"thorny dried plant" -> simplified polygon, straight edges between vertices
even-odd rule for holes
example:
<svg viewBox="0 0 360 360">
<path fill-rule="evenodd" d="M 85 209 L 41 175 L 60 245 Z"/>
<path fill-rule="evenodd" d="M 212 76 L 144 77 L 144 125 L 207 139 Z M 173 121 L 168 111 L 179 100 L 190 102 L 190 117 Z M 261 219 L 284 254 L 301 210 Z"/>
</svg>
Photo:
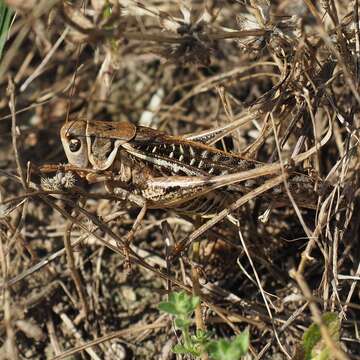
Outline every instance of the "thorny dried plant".
<svg viewBox="0 0 360 360">
<path fill-rule="evenodd" d="M 2 99 L 0 103 L 0 201 L 1 335 L 0 354 L 6 358 L 63 358 L 84 350 L 92 358 L 117 355 L 141 359 L 156 358 L 170 359 L 176 338 L 167 317 L 160 317 L 155 309 L 164 292 L 181 289 L 201 297 L 201 307 L 195 309 L 196 328 L 212 330 L 217 337 L 230 337 L 249 326 L 253 358 L 292 358 L 301 358 L 301 340 L 304 329 L 315 320 L 334 359 L 355 358 L 359 344 L 357 333 L 359 310 L 359 168 L 359 59 L 360 39 L 358 1 L 262 0 L 238 1 L 136 1 L 126 0 L 59 1 L 7 1 L 17 12 L 0 66 Z M 258 184 L 248 178 L 241 195 L 231 194 L 229 203 L 209 218 L 179 214 L 171 208 L 149 210 L 141 215 L 133 205 L 142 202 L 134 193 L 108 194 L 102 181 L 89 181 L 100 172 L 90 168 L 80 170 L 64 164 L 65 158 L 58 131 L 69 118 L 83 118 L 114 123 L 129 122 L 137 128 L 144 126 L 192 141 L 189 134 L 238 124 L 224 138 L 208 146 L 247 158 L 250 163 L 277 168 Z M 341 323 L 341 345 L 333 341 L 322 321 L 321 312 L 336 311 Z M 315 209 L 302 209 L 297 192 L 310 183 L 313 187 Z M 52 169 L 61 171 L 53 177 L 35 170 L 45 164 L 54 164 Z M 282 192 L 282 208 L 268 200 L 277 196 L 277 190 Z M 112 172 L 100 171 L 110 189 Z"/>
</svg>

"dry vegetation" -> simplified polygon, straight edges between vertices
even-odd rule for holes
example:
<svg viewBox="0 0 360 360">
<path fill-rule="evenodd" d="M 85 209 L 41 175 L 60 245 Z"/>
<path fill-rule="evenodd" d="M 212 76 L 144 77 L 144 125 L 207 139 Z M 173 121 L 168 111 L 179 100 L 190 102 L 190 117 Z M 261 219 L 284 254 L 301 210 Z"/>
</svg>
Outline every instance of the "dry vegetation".
<svg viewBox="0 0 360 360">
<path fill-rule="evenodd" d="M 266 359 L 303 359 L 299 348 L 304 330 L 314 321 L 321 325 L 321 313 L 335 311 L 341 321 L 341 345 L 324 336 L 334 359 L 359 358 L 360 339 L 358 334 L 360 257 L 359 117 L 360 37 L 357 0 L 289 1 L 272 0 L 270 9 L 266 0 L 188 1 L 181 10 L 177 1 L 152 1 L 145 2 L 114 0 L 61 1 L 7 0 L 17 11 L 0 67 L 1 90 L 0 115 L 0 263 L 1 274 L 0 315 L 0 359 L 59 359 L 66 350 L 73 350 L 74 358 L 99 359 L 172 359 L 171 347 L 178 341 L 169 316 L 159 314 L 158 303 L 165 298 L 168 287 L 193 291 L 202 296 L 202 317 L 206 327 L 219 337 L 230 337 L 249 326 L 251 337 L 250 357 Z M 302 209 L 289 197 L 287 205 L 268 212 L 269 198 L 254 196 L 238 209 L 232 208 L 233 224 L 221 212 L 211 220 L 181 215 L 172 210 L 149 210 L 135 233 L 130 252 L 118 244 L 131 229 L 139 210 L 136 206 L 99 195 L 104 193 L 102 185 L 90 185 L 76 179 L 76 185 L 86 191 L 85 196 L 71 190 L 73 177 L 51 179 L 51 174 L 39 174 L 35 166 L 66 163 L 59 136 L 59 129 L 66 119 L 79 116 L 93 119 L 126 120 L 177 135 L 201 131 L 242 119 L 244 124 L 217 146 L 266 163 L 277 162 L 293 164 L 291 158 L 312 149 L 296 167 L 316 180 L 317 199 L 313 209 Z M 169 236 L 185 245 L 180 256 L 169 260 L 166 240 Z M 125 259 L 128 251 L 131 267 Z"/>
</svg>

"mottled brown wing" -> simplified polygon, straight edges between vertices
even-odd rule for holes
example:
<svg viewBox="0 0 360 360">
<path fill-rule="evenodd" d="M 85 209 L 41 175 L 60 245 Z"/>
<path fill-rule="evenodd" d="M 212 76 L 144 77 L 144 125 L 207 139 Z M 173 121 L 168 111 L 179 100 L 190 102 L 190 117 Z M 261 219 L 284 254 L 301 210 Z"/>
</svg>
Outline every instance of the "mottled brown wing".
<svg viewBox="0 0 360 360">
<path fill-rule="evenodd" d="M 209 175 L 214 176 L 252 169 L 260 164 L 255 161 L 243 158 L 235 154 L 229 153 L 196 141 L 190 141 L 182 137 L 167 135 L 158 131 L 140 126 L 134 139 L 130 142 L 122 146 L 132 155 L 146 162 L 151 163 L 161 170 L 165 170 L 171 175 L 197 176 L 201 175 L 205 176 Z"/>
</svg>

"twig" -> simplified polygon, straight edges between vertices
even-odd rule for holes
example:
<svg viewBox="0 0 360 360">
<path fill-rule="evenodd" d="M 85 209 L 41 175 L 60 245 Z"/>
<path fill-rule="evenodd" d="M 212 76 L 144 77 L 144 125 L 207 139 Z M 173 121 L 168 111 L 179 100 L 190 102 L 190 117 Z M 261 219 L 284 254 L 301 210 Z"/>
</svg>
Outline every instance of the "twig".
<svg viewBox="0 0 360 360">
<path fill-rule="evenodd" d="M 8 91 L 10 98 L 10 100 L 9 105 L 12 117 L 12 130 L 11 128 L 12 138 L 13 148 L 15 156 L 15 160 L 17 165 L 18 173 L 21 179 L 21 182 L 25 191 L 26 191 L 28 186 L 27 185 L 26 179 L 21 162 L 17 144 L 17 132 L 15 110 L 15 87 L 12 79 L 10 77 L 9 80 L 8 87 Z"/>
<path fill-rule="evenodd" d="M 19 358 L 18 349 L 16 345 L 16 333 L 13 327 L 13 316 L 11 304 L 11 295 L 10 290 L 7 285 L 2 290 L 3 305 L 4 319 L 3 319 L 5 327 L 6 333 L 6 339 L 3 346 L 6 354 L 5 356 L 15 360 Z M 9 252 L 6 253 L 4 248 L 5 236 L 4 238 L 1 230 L 0 233 L 0 260 L 2 276 L 5 283 L 8 277 L 9 261 Z"/>
<path fill-rule="evenodd" d="M 21 92 L 25 91 L 28 86 L 34 79 L 40 75 L 42 71 L 56 51 L 61 44 L 65 38 L 69 31 L 69 28 L 66 28 L 56 42 L 49 52 L 42 61 L 36 69 L 24 82 L 20 87 Z"/>
<path fill-rule="evenodd" d="M 134 326 L 127 329 L 120 330 L 110 334 L 97 338 L 97 339 L 76 347 L 67 351 L 66 351 L 59 355 L 54 357 L 52 360 L 59 360 L 67 358 L 82 351 L 101 343 L 107 341 L 124 336 L 131 333 L 135 333 L 142 332 L 147 330 L 163 328 L 168 326 L 168 322 L 164 322 L 160 323 L 140 325 Z"/>
<path fill-rule="evenodd" d="M 76 267 L 73 251 L 73 247 L 71 244 L 71 231 L 73 224 L 72 222 L 68 222 L 65 231 L 64 237 L 64 241 L 65 249 L 67 257 L 68 265 L 79 296 L 81 304 L 81 311 L 82 315 L 88 316 L 89 312 L 89 307 L 84 290 L 83 284 L 82 284 L 80 275 Z"/>
<path fill-rule="evenodd" d="M 291 357 L 284 347 L 283 346 L 280 341 L 277 330 L 275 326 L 273 316 L 271 311 L 263 288 L 258 274 L 247 247 L 242 234 L 239 221 L 237 221 L 238 233 L 241 243 L 249 262 L 256 280 L 257 285 L 259 289 L 265 305 L 266 309 L 271 320 L 274 333 L 281 350 L 289 360 Z"/>
<path fill-rule="evenodd" d="M 194 242 L 192 247 L 193 251 L 193 262 L 191 265 L 191 274 L 193 289 L 193 295 L 201 298 L 201 289 L 199 281 L 199 270 L 195 264 L 200 262 L 200 242 Z M 201 302 L 195 307 L 195 321 L 197 330 L 202 330 L 202 331 L 206 330 L 205 324 L 202 317 L 202 313 Z M 205 352 L 201 354 L 201 360 L 208 360 L 208 354 Z"/>
<path fill-rule="evenodd" d="M 305 297 L 309 302 L 309 307 L 312 314 L 314 318 L 315 323 L 319 326 L 322 337 L 325 342 L 327 347 L 330 349 L 331 353 L 336 359 L 341 360 L 350 360 L 349 358 L 334 341 L 331 337 L 329 330 L 322 320 L 321 313 L 316 303 L 313 299 L 312 293 L 302 274 L 297 271 L 293 269 L 289 274 L 295 279 L 303 293 Z"/>
</svg>

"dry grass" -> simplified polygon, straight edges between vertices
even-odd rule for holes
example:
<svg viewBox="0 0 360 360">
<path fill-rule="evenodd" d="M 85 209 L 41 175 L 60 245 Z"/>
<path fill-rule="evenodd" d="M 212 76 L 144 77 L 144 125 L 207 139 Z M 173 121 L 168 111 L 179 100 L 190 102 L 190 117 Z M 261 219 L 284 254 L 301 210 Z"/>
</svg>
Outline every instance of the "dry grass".
<svg viewBox="0 0 360 360">
<path fill-rule="evenodd" d="M 1 300 L 0 315 L 0 359 L 58 359 L 70 356 L 97 359 L 172 359 L 170 348 L 178 341 L 170 319 L 155 308 L 164 297 L 168 288 L 194 291 L 202 296 L 202 313 L 197 313 L 196 326 L 205 326 L 218 336 L 230 337 L 250 325 L 251 357 L 259 359 L 294 359 L 304 331 L 314 320 L 322 327 L 321 312 L 336 311 L 341 321 L 341 345 L 334 343 L 322 326 L 323 337 L 336 359 L 357 358 L 360 339 L 358 334 L 360 261 L 359 113 L 360 41 L 358 1 L 323 0 L 315 7 L 310 0 L 273 1 L 269 13 L 266 0 L 238 1 L 193 1 L 191 11 L 180 12 L 177 1 L 45 1 L 6 1 L 18 11 L 0 65 L 1 96 L 0 107 L 0 237 Z M 132 247 L 126 250 L 124 241 L 140 211 L 129 202 L 119 202 L 101 186 L 78 182 L 70 175 L 41 181 L 35 165 L 60 164 L 66 162 L 59 138 L 59 127 L 73 115 L 95 119 L 126 120 L 177 135 L 206 130 L 235 121 L 242 124 L 218 145 L 249 158 L 276 165 L 277 175 L 210 219 L 182 216 L 171 210 L 148 210 L 133 235 Z M 269 201 L 260 195 L 286 178 L 286 163 L 295 164 L 298 171 L 308 174 L 319 183 L 314 209 L 301 209 L 285 180 L 288 205 L 268 212 Z M 181 251 L 169 259 L 167 243 L 171 237 Z"/>
</svg>

